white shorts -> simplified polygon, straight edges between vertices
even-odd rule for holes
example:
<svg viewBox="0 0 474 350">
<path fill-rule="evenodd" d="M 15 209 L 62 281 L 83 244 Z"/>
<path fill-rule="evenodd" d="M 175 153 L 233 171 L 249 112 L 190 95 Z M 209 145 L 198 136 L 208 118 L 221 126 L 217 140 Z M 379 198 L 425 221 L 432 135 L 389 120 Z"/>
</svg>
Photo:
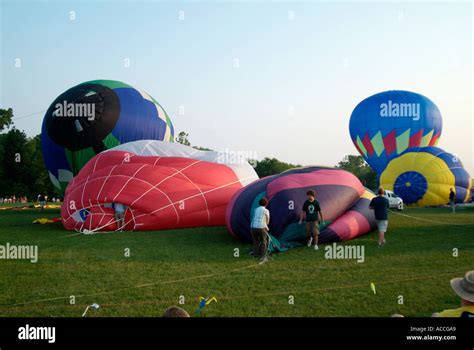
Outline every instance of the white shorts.
<svg viewBox="0 0 474 350">
<path fill-rule="evenodd" d="M 388 220 L 376 220 L 377 225 L 379 233 L 380 232 L 386 233 L 388 225 Z"/>
</svg>

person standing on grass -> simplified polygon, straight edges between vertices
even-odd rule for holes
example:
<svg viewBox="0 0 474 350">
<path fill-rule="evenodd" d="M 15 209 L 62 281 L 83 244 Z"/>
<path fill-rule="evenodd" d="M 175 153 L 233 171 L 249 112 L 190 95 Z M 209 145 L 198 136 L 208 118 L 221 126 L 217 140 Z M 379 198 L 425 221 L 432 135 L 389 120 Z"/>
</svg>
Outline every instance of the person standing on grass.
<svg viewBox="0 0 474 350">
<path fill-rule="evenodd" d="M 378 242 L 379 246 L 386 244 L 385 235 L 388 225 L 388 215 L 389 203 L 388 199 L 384 195 L 384 189 L 379 187 L 378 191 L 378 195 L 372 199 L 369 205 L 370 209 L 374 210 L 375 217 L 378 229 L 379 234 L 378 238 Z"/>
<path fill-rule="evenodd" d="M 450 188 L 449 197 L 449 203 L 453 214 L 454 212 L 455 214 L 455 209 L 456 205 L 455 200 L 455 193 L 452 188 Z"/>
<path fill-rule="evenodd" d="M 307 199 L 303 205 L 300 220 L 299 222 L 301 225 L 304 219 L 306 222 L 306 236 L 308 240 L 306 245 L 310 248 L 313 243 L 315 251 L 319 249 L 318 245 L 319 229 L 319 223 L 324 221 L 320 205 L 316 198 L 315 190 L 310 190 L 306 193 L 307 195 Z"/>
<path fill-rule="evenodd" d="M 253 244 L 253 253 L 254 257 L 259 257 L 263 263 L 268 260 L 267 256 L 268 242 L 268 225 L 270 221 L 270 212 L 266 207 L 268 204 L 268 200 L 264 197 L 259 200 L 259 206 L 254 210 L 252 219 L 251 224 L 251 233 Z"/>
<path fill-rule="evenodd" d="M 124 226 L 124 217 L 125 209 L 126 209 L 124 205 L 120 203 L 113 203 L 113 207 L 115 211 L 115 216 L 117 224 L 118 229 L 119 227 L 120 232 L 123 232 Z"/>
<path fill-rule="evenodd" d="M 40 206 L 41 210 L 43 210 L 45 206 L 45 197 L 41 194 L 39 194 L 37 198 L 37 200 Z"/>
</svg>

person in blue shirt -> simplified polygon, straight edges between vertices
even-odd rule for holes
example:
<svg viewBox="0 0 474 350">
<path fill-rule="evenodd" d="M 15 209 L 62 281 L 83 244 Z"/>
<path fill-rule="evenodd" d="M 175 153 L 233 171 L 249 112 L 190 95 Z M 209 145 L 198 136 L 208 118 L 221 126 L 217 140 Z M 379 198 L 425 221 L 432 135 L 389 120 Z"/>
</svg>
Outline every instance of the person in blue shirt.
<svg viewBox="0 0 474 350">
<path fill-rule="evenodd" d="M 372 199 L 369 205 L 370 209 L 374 210 L 375 217 L 378 229 L 379 234 L 378 241 L 379 246 L 386 244 L 385 235 L 388 225 L 388 215 L 389 203 L 388 199 L 384 195 L 384 189 L 379 187 L 378 191 L 378 195 Z"/>
</svg>

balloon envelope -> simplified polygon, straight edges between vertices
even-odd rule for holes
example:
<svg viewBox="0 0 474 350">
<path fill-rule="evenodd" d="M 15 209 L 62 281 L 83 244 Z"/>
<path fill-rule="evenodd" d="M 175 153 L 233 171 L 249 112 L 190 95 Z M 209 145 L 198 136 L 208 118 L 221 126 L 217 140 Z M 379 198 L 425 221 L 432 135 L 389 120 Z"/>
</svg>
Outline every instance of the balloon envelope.
<svg viewBox="0 0 474 350">
<path fill-rule="evenodd" d="M 316 197 L 319 202 L 324 216 L 325 224 L 320 227 L 320 242 L 324 243 L 351 239 L 371 231 L 375 226 L 375 220 L 373 212 L 369 208 L 369 204 L 374 195 L 365 189 L 358 179 L 350 173 L 339 169 L 318 167 L 307 167 L 288 170 L 280 174 L 264 178 L 254 182 L 238 191 L 233 198 L 226 211 L 226 224 L 229 232 L 238 239 L 247 242 L 251 242 L 250 225 L 252 214 L 262 197 L 266 197 L 269 201 L 268 208 L 270 212 L 270 219 L 269 232 L 279 243 L 279 249 L 283 250 L 292 246 L 304 243 L 305 239 L 304 225 L 299 224 L 301 209 L 307 198 L 306 194 L 307 190 L 315 190 Z"/>
<path fill-rule="evenodd" d="M 218 225 L 224 225 L 225 209 L 234 193 L 244 186 L 259 178 L 248 163 L 232 163 L 231 158 L 219 152 L 198 151 L 180 144 L 155 141 L 139 142 L 120 145 L 121 150 L 108 150 L 97 155 L 89 161 L 67 187 L 61 213 L 64 227 L 71 230 L 108 231 L 118 229 L 113 206 L 118 203 L 126 206 L 124 230 L 157 230 Z"/>
<path fill-rule="evenodd" d="M 43 120 L 42 129 L 42 144 L 44 161 L 52 183 L 59 193 L 63 193 L 67 185 L 72 179 L 91 158 L 102 151 L 116 146 L 122 143 L 143 139 L 151 139 L 169 141 L 173 141 L 174 135 L 173 125 L 168 115 L 156 100 L 145 92 L 138 90 L 127 84 L 118 81 L 106 80 L 95 80 L 86 82 L 73 87 L 66 91 L 56 98 L 48 109 Z"/>
<path fill-rule="evenodd" d="M 407 91 L 387 91 L 368 97 L 357 105 L 351 115 L 349 128 L 352 141 L 359 152 L 378 175 L 384 170 L 389 161 L 395 158 L 408 149 L 413 147 L 434 146 L 438 143 L 442 129 L 442 118 L 438 107 L 429 99 L 423 95 Z"/>
<path fill-rule="evenodd" d="M 391 190 L 403 199 L 406 204 L 410 204 L 418 206 L 433 206 L 444 205 L 449 202 L 449 195 L 451 187 L 455 192 L 457 203 L 466 202 L 469 198 L 470 189 L 472 185 L 472 180 L 469 174 L 464 168 L 462 163 L 456 156 L 445 151 L 437 147 L 417 147 L 408 150 L 398 157 L 390 161 L 388 165 L 380 176 L 379 180 L 380 184 L 384 189 Z"/>
</svg>

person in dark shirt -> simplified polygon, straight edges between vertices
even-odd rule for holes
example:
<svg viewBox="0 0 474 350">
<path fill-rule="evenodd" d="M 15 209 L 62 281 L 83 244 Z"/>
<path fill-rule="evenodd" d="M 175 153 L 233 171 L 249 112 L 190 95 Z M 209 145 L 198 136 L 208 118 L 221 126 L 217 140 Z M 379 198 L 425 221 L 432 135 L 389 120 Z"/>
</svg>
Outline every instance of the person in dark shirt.
<svg viewBox="0 0 474 350">
<path fill-rule="evenodd" d="M 40 206 L 41 210 L 44 210 L 46 202 L 45 196 L 44 196 L 41 194 L 39 194 L 37 198 L 38 202 Z"/>
<path fill-rule="evenodd" d="M 319 222 L 323 222 L 323 217 L 321 209 L 319 202 L 315 198 L 315 192 L 311 190 L 307 192 L 307 199 L 304 204 L 302 208 L 302 213 L 300 219 L 300 225 L 305 219 L 306 223 L 306 235 L 308 239 L 307 245 L 309 248 L 313 244 L 315 250 L 318 250 Z"/>
<path fill-rule="evenodd" d="M 449 199 L 449 203 L 453 214 L 454 212 L 455 214 L 455 206 L 456 208 L 455 199 L 455 193 L 452 188 L 450 188 Z"/>
<path fill-rule="evenodd" d="M 385 236 L 386 231 L 388 226 L 388 215 L 389 203 L 388 199 L 384 195 L 384 189 L 379 187 L 378 191 L 378 195 L 372 199 L 369 205 L 370 209 L 374 210 L 375 217 L 378 229 L 379 235 L 378 243 L 380 247 L 386 243 Z"/>
</svg>

